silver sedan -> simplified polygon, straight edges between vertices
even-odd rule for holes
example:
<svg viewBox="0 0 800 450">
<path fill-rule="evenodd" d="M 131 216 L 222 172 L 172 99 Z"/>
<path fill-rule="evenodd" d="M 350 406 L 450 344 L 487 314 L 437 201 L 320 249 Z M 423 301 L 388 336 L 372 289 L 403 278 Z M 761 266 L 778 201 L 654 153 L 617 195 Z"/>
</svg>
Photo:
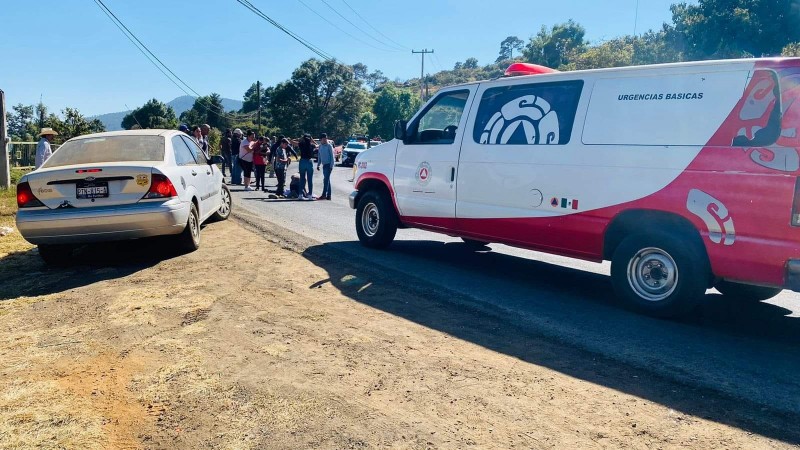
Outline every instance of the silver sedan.
<svg viewBox="0 0 800 450">
<path fill-rule="evenodd" d="M 225 220 L 231 213 L 232 199 L 215 159 L 208 158 L 192 138 L 183 133 L 169 130 L 132 130 L 86 135 L 71 139 L 62 145 L 39 169 L 24 176 L 17 187 L 17 201 L 19 209 L 16 219 L 18 229 L 25 239 L 38 246 L 40 255 L 47 263 L 59 263 L 69 256 L 75 245 L 101 241 L 122 240 L 164 235 L 175 235 L 175 241 L 183 250 L 192 251 L 200 246 L 200 225 L 208 219 Z"/>
</svg>

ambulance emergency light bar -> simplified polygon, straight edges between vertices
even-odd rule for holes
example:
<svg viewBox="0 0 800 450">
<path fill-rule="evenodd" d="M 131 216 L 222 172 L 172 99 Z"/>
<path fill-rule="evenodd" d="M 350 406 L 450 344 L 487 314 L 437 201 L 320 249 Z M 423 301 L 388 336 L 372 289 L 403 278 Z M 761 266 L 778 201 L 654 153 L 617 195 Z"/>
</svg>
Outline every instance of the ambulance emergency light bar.
<svg viewBox="0 0 800 450">
<path fill-rule="evenodd" d="M 559 72 L 557 70 L 536 64 L 516 62 L 510 65 L 506 70 L 504 74 L 505 77 L 509 77 L 540 74 Z"/>
</svg>

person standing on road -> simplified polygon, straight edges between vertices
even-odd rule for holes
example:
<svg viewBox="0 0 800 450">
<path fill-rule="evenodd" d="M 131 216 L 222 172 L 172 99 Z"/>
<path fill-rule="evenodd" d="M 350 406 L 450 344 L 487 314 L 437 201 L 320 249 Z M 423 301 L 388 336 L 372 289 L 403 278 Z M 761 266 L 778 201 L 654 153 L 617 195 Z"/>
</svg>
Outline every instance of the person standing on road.
<svg viewBox="0 0 800 450">
<path fill-rule="evenodd" d="M 250 183 L 253 167 L 254 153 L 259 142 L 255 138 L 256 134 L 253 130 L 247 132 L 247 138 L 241 142 L 239 153 L 239 162 L 244 173 L 244 191 L 250 191 L 254 190 L 250 187 Z"/>
<path fill-rule="evenodd" d="M 242 131 L 238 128 L 236 128 L 233 133 L 233 136 L 231 144 L 232 160 L 232 164 L 231 185 L 238 185 L 242 183 L 241 176 L 241 170 L 239 162 L 238 152 L 241 145 L 242 135 Z"/>
<path fill-rule="evenodd" d="M 305 134 L 299 144 L 300 150 L 299 170 L 301 187 L 301 200 L 314 200 L 313 195 L 313 175 L 314 171 L 312 159 L 315 147 L 309 134 Z M 307 192 L 305 189 L 307 183 Z"/>
<path fill-rule="evenodd" d="M 227 176 L 225 170 L 227 166 L 232 175 L 231 159 L 232 155 L 231 151 L 232 137 L 232 131 L 228 128 L 226 130 L 221 142 L 220 152 L 223 159 L 222 168 L 222 173 L 223 177 Z"/>
<path fill-rule="evenodd" d="M 258 139 L 253 156 L 253 160 L 255 172 L 255 191 L 260 189 L 264 192 L 266 192 L 265 177 L 266 163 L 268 152 L 268 141 L 266 137 L 263 136 Z"/>
<path fill-rule="evenodd" d="M 320 135 L 320 142 L 318 154 L 317 170 L 320 170 L 320 166 L 322 166 L 323 178 L 323 188 L 321 196 L 318 198 L 321 200 L 331 200 L 331 191 L 330 176 L 332 171 L 334 160 L 334 152 L 333 145 L 328 141 L 326 132 Z"/>
<path fill-rule="evenodd" d="M 288 140 L 286 138 L 282 138 L 273 153 L 273 164 L 278 184 L 276 190 L 276 194 L 280 197 L 284 197 L 286 170 L 288 163 L 288 159 L 287 148 L 289 144 Z"/>
<path fill-rule="evenodd" d="M 51 145 L 50 144 L 54 138 L 58 133 L 51 128 L 42 128 L 40 134 L 40 140 L 37 145 L 35 156 L 35 163 L 34 170 L 40 168 L 52 155 Z"/>
</svg>

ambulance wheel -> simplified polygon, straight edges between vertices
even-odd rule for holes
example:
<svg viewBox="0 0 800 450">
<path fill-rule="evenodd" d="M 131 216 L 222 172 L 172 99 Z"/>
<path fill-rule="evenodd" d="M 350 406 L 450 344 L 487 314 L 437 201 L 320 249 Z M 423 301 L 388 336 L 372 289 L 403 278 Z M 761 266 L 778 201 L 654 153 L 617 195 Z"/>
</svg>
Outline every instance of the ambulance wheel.
<svg viewBox="0 0 800 450">
<path fill-rule="evenodd" d="M 488 243 L 481 241 L 462 237 L 461 239 L 468 249 L 472 250 L 479 250 L 488 248 Z"/>
<path fill-rule="evenodd" d="M 357 207 L 355 220 L 357 233 L 361 244 L 370 248 L 385 248 L 393 241 L 398 227 L 396 214 L 391 201 L 386 194 L 378 191 L 369 191 L 361 196 Z"/>
<path fill-rule="evenodd" d="M 630 309 L 648 315 L 661 318 L 677 317 L 688 313 L 695 308 L 708 286 L 709 274 L 707 259 L 701 245 L 692 243 L 688 240 L 669 233 L 634 234 L 624 239 L 615 250 L 612 260 L 611 273 L 612 283 L 617 296 L 621 298 Z"/>
<path fill-rule="evenodd" d="M 776 297 L 783 289 L 768 287 L 756 286 L 722 280 L 713 286 L 725 297 L 735 300 L 753 302 L 765 300 Z"/>
</svg>

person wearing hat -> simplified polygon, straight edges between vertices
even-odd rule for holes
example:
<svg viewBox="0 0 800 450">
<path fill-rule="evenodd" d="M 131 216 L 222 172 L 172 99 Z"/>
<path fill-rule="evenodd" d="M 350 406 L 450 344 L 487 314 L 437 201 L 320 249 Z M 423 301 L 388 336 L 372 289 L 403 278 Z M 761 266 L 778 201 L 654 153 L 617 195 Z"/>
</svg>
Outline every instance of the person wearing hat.
<svg viewBox="0 0 800 450">
<path fill-rule="evenodd" d="M 41 132 L 39 135 L 41 138 L 37 145 L 35 157 L 35 170 L 41 167 L 47 159 L 48 159 L 52 156 L 51 143 L 53 139 L 58 133 L 51 128 L 42 128 Z"/>
<path fill-rule="evenodd" d="M 179 132 L 180 131 L 188 135 L 191 135 L 190 130 L 187 124 L 180 124 L 179 128 Z"/>
<path fill-rule="evenodd" d="M 318 198 L 321 200 L 331 200 L 331 191 L 330 176 L 332 171 L 334 160 L 334 149 L 332 144 L 328 140 L 326 133 L 321 133 L 320 138 L 320 143 L 318 152 L 317 169 L 319 172 L 321 164 L 323 175 L 323 188 L 321 196 Z"/>
</svg>

